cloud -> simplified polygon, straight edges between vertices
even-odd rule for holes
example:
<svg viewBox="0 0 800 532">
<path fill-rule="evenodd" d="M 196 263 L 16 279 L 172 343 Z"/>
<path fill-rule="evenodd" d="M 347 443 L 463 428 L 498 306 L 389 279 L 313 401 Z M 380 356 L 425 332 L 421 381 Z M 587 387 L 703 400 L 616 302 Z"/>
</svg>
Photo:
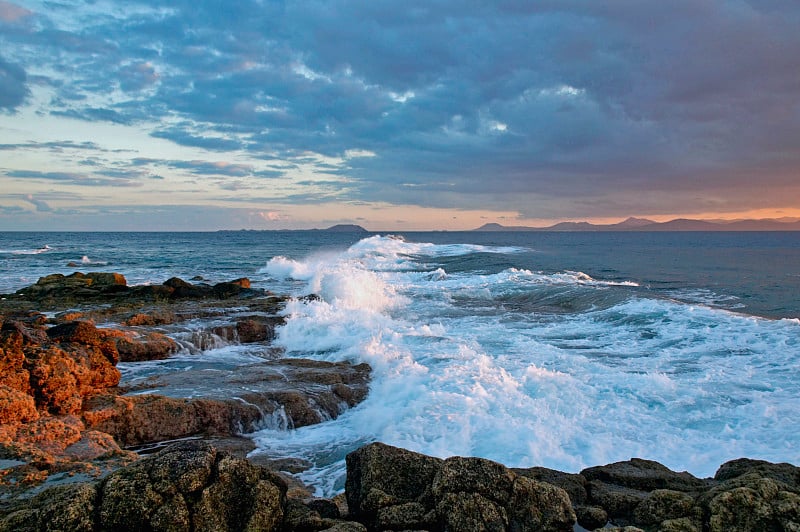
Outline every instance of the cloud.
<svg viewBox="0 0 800 532">
<path fill-rule="evenodd" d="M 23 207 L 17 206 L 6 206 L 0 205 L 0 215 L 4 216 L 8 215 L 15 216 L 28 212 Z"/>
<path fill-rule="evenodd" d="M 135 158 L 129 162 L 135 166 L 143 166 L 147 165 L 162 166 L 174 169 L 188 170 L 192 174 L 218 176 L 241 177 L 252 176 L 262 172 L 256 171 L 254 166 L 249 164 L 235 163 L 224 161 L 186 160 L 175 160 L 144 158 Z"/>
<path fill-rule="evenodd" d="M 138 62 L 126 64 L 119 69 L 119 76 L 120 86 L 123 91 L 130 92 L 138 91 L 151 86 L 158 81 L 159 75 L 156 71 L 153 65 L 148 62 Z"/>
<path fill-rule="evenodd" d="M 31 15 L 31 11 L 15 4 L 6 1 L 0 0 L 0 21 L 8 23 L 14 23 Z"/>
<path fill-rule="evenodd" d="M 4 109 L 13 110 L 22 105 L 29 93 L 29 90 L 26 84 L 26 74 L 24 69 L 17 65 L 7 62 L 0 55 L 0 109 Z"/>
<path fill-rule="evenodd" d="M 0 144 L 0 150 L 42 149 L 51 150 L 58 152 L 62 152 L 66 149 L 86 151 L 108 151 L 103 149 L 96 143 L 87 141 L 79 142 L 68 140 L 62 141 L 40 142 L 30 142 L 11 144 Z"/>
<path fill-rule="evenodd" d="M 179 205 L 167 204 L 154 206 L 144 205 L 123 205 L 110 206 L 106 205 L 85 205 L 71 209 L 59 209 L 52 212 L 39 212 L 27 210 L 16 206 L 0 206 L 0 230 L 40 231 L 44 223 L 52 223 L 57 220 L 59 230 L 68 231 L 96 231 L 99 226 L 108 231 L 163 231 L 165 227 L 177 227 L 192 231 L 212 231 L 220 229 L 238 229 L 255 227 L 272 228 L 283 220 L 270 220 L 259 215 L 259 211 L 203 205 Z"/>
<path fill-rule="evenodd" d="M 49 113 L 55 116 L 59 116 L 92 122 L 108 122 L 117 124 L 128 125 L 132 124 L 133 120 L 129 117 L 113 109 L 105 108 L 86 107 L 78 109 L 54 110 Z"/>
<path fill-rule="evenodd" d="M 443 207 L 515 209 L 527 213 L 614 215 L 629 201 L 673 209 L 704 206 L 703 196 L 723 197 L 723 205 L 766 204 L 793 196 L 800 159 L 800 77 L 800 3 L 784 1 L 583 2 L 576 0 L 529 2 L 322 2 L 311 0 L 287 3 L 246 0 L 230 3 L 179 0 L 168 5 L 148 0 L 135 3 L 97 2 L 49 7 L 34 13 L 0 0 L 4 53 L 0 63 L 0 108 L 14 111 L 30 101 L 30 86 L 47 87 L 54 97 L 38 110 L 60 117 L 132 126 L 181 147 L 219 153 L 219 159 L 237 162 L 224 167 L 196 160 L 151 164 L 198 174 L 242 179 L 223 188 L 245 190 L 248 179 L 283 178 L 299 169 L 260 168 L 252 160 L 281 158 L 301 166 L 300 153 L 313 153 L 333 161 L 315 163 L 315 170 L 348 178 L 336 198 Z M 288 191 L 280 200 L 306 202 L 335 194 Z M 763 190 L 754 195 L 751 184 L 757 178 Z"/>
<path fill-rule="evenodd" d="M 6 177 L 18 179 L 28 179 L 48 181 L 55 181 L 64 184 L 95 187 L 138 187 L 143 186 L 141 182 L 131 180 L 127 177 L 121 178 L 111 170 L 107 170 L 92 174 L 82 174 L 70 172 L 47 172 L 27 170 L 8 170 L 4 172 Z"/>
<path fill-rule="evenodd" d="M 25 201 L 29 202 L 35 206 L 37 212 L 52 212 L 53 210 L 44 200 L 38 199 L 29 193 L 25 198 Z"/>
<path fill-rule="evenodd" d="M 264 211 L 258 213 L 259 217 L 264 220 L 272 222 L 277 221 L 283 221 L 291 219 L 288 215 L 274 211 L 262 212 Z"/>
<path fill-rule="evenodd" d="M 150 136 L 169 140 L 183 146 L 197 147 L 209 150 L 220 151 L 230 151 L 239 149 L 243 147 L 243 143 L 237 139 L 200 135 L 179 127 L 173 127 L 152 132 Z M 191 130 L 195 130 L 194 126 Z"/>
</svg>

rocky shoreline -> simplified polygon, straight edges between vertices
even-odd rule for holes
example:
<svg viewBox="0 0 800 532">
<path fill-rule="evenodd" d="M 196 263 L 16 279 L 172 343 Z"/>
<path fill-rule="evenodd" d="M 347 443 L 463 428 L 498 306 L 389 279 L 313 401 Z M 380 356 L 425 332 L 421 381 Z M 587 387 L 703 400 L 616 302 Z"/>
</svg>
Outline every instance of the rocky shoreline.
<svg viewBox="0 0 800 532">
<path fill-rule="evenodd" d="M 286 356 L 270 344 L 287 298 L 252 288 L 247 278 L 212 285 L 173 278 L 157 286 L 129 286 L 119 273 L 53 274 L 16 293 L 0 296 L 0 530 L 271 530 L 280 531 L 443 530 L 595 530 L 606 526 L 648 531 L 800 530 L 800 468 L 742 458 L 722 465 L 713 479 L 699 479 L 647 460 L 633 459 L 569 474 L 543 468 L 511 469 L 485 459 L 456 457 L 442 460 L 375 442 L 348 454 L 345 493 L 330 500 L 315 498 L 289 474 L 308 466 L 300 460 L 274 460 L 267 456 L 245 458 L 253 443 L 239 435 L 265 427 L 288 429 L 330 420 L 367 397 L 370 369 L 366 364 L 330 363 Z M 199 353 L 224 343 L 253 346 L 256 357 L 245 364 L 137 373 L 143 363 Z"/>
</svg>

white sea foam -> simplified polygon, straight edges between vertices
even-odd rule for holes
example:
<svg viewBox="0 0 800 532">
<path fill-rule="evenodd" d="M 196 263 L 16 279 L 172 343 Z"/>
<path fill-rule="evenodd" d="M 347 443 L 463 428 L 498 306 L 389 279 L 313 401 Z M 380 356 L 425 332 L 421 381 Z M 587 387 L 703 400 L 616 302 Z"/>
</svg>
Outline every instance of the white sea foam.
<svg viewBox="0 0 800 532">
<path fill-rule="evenodd" d="M 370 394 L 363 403 L 334 421 L 289 432 L 266 430 L 253 435 L 257 444 L 270 452 L 306 456 L 316 465 L 302 476 L 326 495 L 342 489 L 343 454 L 368 441 L 378 440 L 436 456 L 477 455 L 513 466 L 541 465 L 569 471 L 637 456 L 658 460 L 672 468 L 708 477 L 723 461 L 742 456 L 781 461 L 800 461 L 796 438 L 800 430 L 800 321 L 758 319 L 704 306 L 642 297 L 633 282 L 596 280 L 580 272 L 545 273 L 511 268 L 494 274 L 449 274 L 440 267 L 426 266 L 425 261 L 454 252 L 453 246 L 409 243 L 386 237 L 369 237 L 342 253 L 298 261 L 276 257 L 264 269 L 274 277 L 289 277 L 305 283 L 300 292 L 316 292 L 322 299 L 291 301 L 277 341 L 290 355 L 369 363 L 374 368 Z M 494 300 L 513 294 L 535 298 L 556 288 L 562 297 L 595 299 L 613 292 L 611 303 L 565 314 L 541 313 L 534 304 L 507 309 Z M 487 252 L 463 245 L 459 253 Z"/>
<path fill-rule="evenodd" d="M 42 246 L 42 247 L 34 249 L 18 249 L 4 250 L 0 250 L 0 253 L 6 254 L 17 255 L 36 255 L 49 252 L 55 249 L 47 245 Z"/>
</svg>

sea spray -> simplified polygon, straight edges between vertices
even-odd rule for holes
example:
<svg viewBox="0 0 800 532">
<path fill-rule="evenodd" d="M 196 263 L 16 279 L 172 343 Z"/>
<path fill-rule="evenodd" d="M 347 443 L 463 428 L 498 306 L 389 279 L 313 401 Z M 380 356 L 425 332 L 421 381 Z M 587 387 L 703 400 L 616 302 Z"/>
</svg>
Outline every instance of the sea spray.
<svg viewBox="0 0 800 532">
<path fill-rule="evenodd" d="M 267 429 L 253 435 L 258 445 L 272 453 L 303 456 L 315 465 L 301 476 L 325 495 L 342 489 L 343 455 L 366 442 L 376 440 L 437 456 L 478 455 L 513 466 L 541 465 L 570 471 L 637 456 L 658 460 L 673 468 L 709 476 L 722 461 L 741 456 L 797 461 L 796 434 L 800 432 L 800 386 L 795 378 L 800 358 L 800 326 L 791 320 L 773 321 L 661 298 L 642 290 L 634 281 L 597 279 L 576 271 L 546 272 L 511 268 L 494 273 L 475 271 L 447 272 L 443 258 L 474 258 L 475 254 L 514 253 L 517 249 L 408 243 L 394 238 L 373 236 L 337 254 L 317 255 L 306 261 L 274 257 L 265 268 L 269 275 L 303 281 L 296 294 L 314 292 L 320 299 L 298 299 L 287 305 L 287 324 L 279 329 L 277 342 L 289 355 L 368 363 L 374 368 L 370 395 L 362 404 L 331 422 L 286 433 Z"/>
</svg>

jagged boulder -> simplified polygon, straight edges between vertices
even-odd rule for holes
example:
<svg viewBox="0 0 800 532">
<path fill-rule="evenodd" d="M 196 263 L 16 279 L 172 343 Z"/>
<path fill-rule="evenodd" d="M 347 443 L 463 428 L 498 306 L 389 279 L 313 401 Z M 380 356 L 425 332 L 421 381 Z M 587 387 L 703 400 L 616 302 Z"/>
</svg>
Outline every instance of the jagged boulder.
<svg viewBox="0 0 800 532">
<path fill-rule="evenodd" d="M 84 398 L 118 384 L 120 377 L 119 371 L 115 366 L 118 354 L 114 345 L 106 340 L 93 324 L 86 322 L 69 322 L 49 329 L 36 339 L 43 343 L 33 341 L 34 336 L 20 330 L 20 322 L 9 321 L 14 325 L 0 330 L 0 385 L 8 388 L 5 393 L 6 401 L 11 400 L 12 395 L 23 403 L 30 403 L 17 394 L 11 394 L 11 389 L 33 398 L 37 409 L 43 413 L 58 415 L 76 414 L 80 412 Z"/>
<path fill-rule="evenodd" d="M 93 483 L 77 483 L 48 489 L 23 504 L 14 507 L 4 516 L 0 515 L 0 532 L 38 532 L 61 531 L 92 532 L 97 529 L 94 523 L 94 515 L 97 493 L 97 485 Z"/>
<path fill-rule="evenodd" d="M 37 420 L 39 416 L 33 397 L 14 388 L 4 385 L 0 385 L 0 424 L 6 428 Z"/>
<path fill-rule="evenodd" d="M 758 460 L 741 459 L 722 464 L 714 478 L 720 483 L 701 495 L 698 500 L 698 505 L 707 518 L 706 529 L 712 532 L 721 532 L 725 530 L 800 530 L 800 468 L 786 463 L 776 464 Z"/>
<path fill-rule="evenodd" d="M 151 379 L 137 387 L 135 395 L 96 394 L 85 401 L 83 415 L 89 427 L 109 433 L 126 446 L 202 434 L 227 435 L 252 431 L 268 420 L 286 429 L 314 424 L 337 417 L 346 409 L 356 405 L 366 397 L 371 368 L 366 364 L 355 365 L 302 359 L 281 359 L 232 369 L 222 369 L 212 372 L 204 370 L 175 372 Z M 208 390 L 203 398 L 166 396 L 166 394 L 192 393 L 198 389 Z M 149 389 L 164 393 L 143 394 Z"/>
<path fill-rule="evenodd" d="M 765 478 L 770 478 L 785 484 L 795 490 L 800 491 L 800 468 L 787 463 L 773 463 L 761 460 L 756 460 L 744 458 L 740 458 L 722 464 L 715 474 L 714 480 L 723 482 L 729 480 L 742 476 L 749 473 L 755 473 Z"/>
<path fill-rule="evenodd" d="M 153 360 L 158 360 L 167 358 L 179 349 L 178 344 L 172 339 L 161 333 L 155 332 L 149 332 L 139 333 L 132 331 L 126 331 L 115 336 L 113 339 L 116 349 L 119 354 L 119 360 L 123 362 L 129 362 Z"/>
<path fill-rule="evenodd" d="M 576 519 L 566 492 L 558 487 L 518 475 L 500 464 L 485 459 L 456 457 L 442 460 L 375 442 L 347 455 L 346 495 L 351 516 L 375 529 L 418 529 L 450 531 L 504 530 L 527 531 L 571 531 Z"/>
<path fill-rule="evenodd" d="M 602 466 L 591 467 L 583 470 L 580 474 L 589 481 L 598 481 L 641 491 L 651 491 L 657 489 L 668 489 L 678 491 L 694 491 L 706 488 L 708 483 L 685 472 L 674 472 L 658 462 L 637 458 L 633 458 L 627 461 L 618 462 Z"/>
<path fill-rule="evenodd" d="M 0 531 L 101 530 L 202 531 L 280 531 L 287 487 L 279 477 L 268 470 L 214 449 L 204 442 L 184 442 L 169 447 L 162 451 L 116 471 L 98 483 L 80 483 L 48 489 L 32 499 L 23 501 L 0 514 Z"/>
<path fill-rule="evenodd" d="M 217 326 L 212 329 L 213 333 L 228 341 L 243 343 L 269 342 L 275 339 L 275 327 L 285 324 L 285 318 L 276 316 L 266 316 L 252 315 L 237 318 L 235 322 L 228 325 L 223 325 Z"/>
<path fill-rule="evenodd" d="M 251 289 L 250 281 L 246 278 L 242 278 L 227 282 L 218 283 L 213 286 L 205 283 L 193 284 L 176 277 L 172 277 L 162 284 L 172 290 L 169 297 L 177 299 L 205 299 L 209 298 L 224 299 L 245 295 L 252 295 L 258 292 Z"/>
<path fill-rule="evenodd" d="M 87 274 L 76 272 L 70 275 L 53 274 L 40 278 L 35 284 L 17 291 L 15 296 L 33 301 L 46 302 L 58 300 L 78 301 L 84 299 L 91 299 L 99 296 L 121 292 L 128 289 L 125 277 L 118 273 L 91 272 Z"/>
<path fill-rule="evenodd" d="M 122 444 L 127 446 L 176 439 L 199 434 L 210 435 L 225 435 L 236 434 L 252 430 L 262 418 L 263 411 L 256 406 L 232 399 L 223 400 L 175 398 L 152 394 L 121 396 L 113 394 L 94 395 L 86 401 L 83 417 L 88 427 L 110 434 Z"/>
</svg>

